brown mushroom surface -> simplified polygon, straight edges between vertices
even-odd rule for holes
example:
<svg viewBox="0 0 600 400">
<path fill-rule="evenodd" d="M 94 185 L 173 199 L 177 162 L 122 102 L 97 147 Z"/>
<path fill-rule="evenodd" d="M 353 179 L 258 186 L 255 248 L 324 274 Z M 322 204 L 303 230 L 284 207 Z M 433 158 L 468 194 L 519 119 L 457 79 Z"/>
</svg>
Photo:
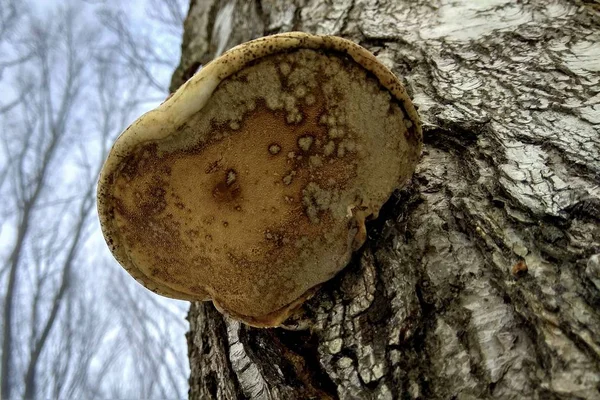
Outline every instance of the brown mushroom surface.
<svg viewBox="0 0 600 400">
<path fill-rule="evenodd" d="M 116 141 L 101 173 L 98 189 L 98 209 L 104 235 L 116 259 L 141 284 L 161 295 L 188 300 L 213 300 L 216 306 L 230 315 L 254 326 L 277 326 L 313 292 L 314 288 L 339 272 L 366 239 L 365 219 L 376 215 L 390 194 L 411 176 L 420 153 L 422 138 L 420 120 L 400 81 L 367 50 L 343 38 L 296 33 L 287 33 L 254 40 L 232 49 L 203 68 L 162 105 L 139 118 Z"/>
</svg>

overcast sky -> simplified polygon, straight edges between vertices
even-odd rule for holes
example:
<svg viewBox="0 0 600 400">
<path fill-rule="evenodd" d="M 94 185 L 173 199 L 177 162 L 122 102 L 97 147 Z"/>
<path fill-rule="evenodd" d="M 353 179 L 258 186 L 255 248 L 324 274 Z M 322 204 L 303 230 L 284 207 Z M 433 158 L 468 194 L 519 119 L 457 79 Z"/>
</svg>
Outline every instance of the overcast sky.
<svg viewBox="0 0 600 400">
<path fill-rule="evenodd" d="M 99 308 L 97 319 L 108 319 L 107 330 L 98 343 L 103 352 L 94 356 L 89 372 L 91 378 L 106 365 L 109 370 L 97 387 L 87 388 L 102 398 L 130 396 L 134 393 L 143 393 L 154 398 L 164 397 L 165 391 L 187 395 L 187 377 L 189 373 L 185 335 L 188 327 L 185 317 L 189 303 L 164 298 L 151 293 L 136 282 L 118 265 L 108 250 L 100 231 L 94 205 L 83 239 L 79 247 L 75 270 L 76 281 L 71 286 L 77 293 L 64 299 L 59 317 L 66 320 L 72 306 L 68 302 L 85 303 L 90 315 Z M 82 195 L 76 190 L 85 179 L 80 165 L 95 162 L 100 143 L 93 133 L 94 124 L 100 117 L 94 113 L 99 100 L 95 95 L 94 87 L 84 88 L 68 126 L 70 137 L 82 141 L 61 141 L 61 155 L 54 161 L 52 174 L 43 195 L 44 208 L 36 208 L 36 215 L 25 239 L 25 248 L 18 269 L 14 327 L 14 359 L 11 368 L 17 392 L 22 391 L 23 374 L 29 359 L 27 336 L 43 326 L 30 327 L 25 309 L 39 296 L 39 321 L 43 322 L 49 312 L 47 305 L 56 291 L 53 276 L 60 272 L 51 265 L 63 259 L 70 236 L 73 231 L 72 219 L 78 204 L 76 198 L 70 206 L 69 197 Z M 33 18 L 23 18 L 10 36 L 0 37 L 0 64 L 12 60 L 19 51 L 27 51 L 31 37 L 30 21 L 37 19 L 40 26 L 54 23 L 57 9 L 71 3 L 80 10 L 77 17 L 88 20 L 80 26 L 102 26 L 97 15 L 103 8 L 125 18 L 134 37 L 150 41 L 150 47 L 169 62 L 151 68 L 152 74 L 164 90 L 150 89 L 143 91 L 146 97 L 128 114 L 118 110 L 123 115 L 128 115 L 125 125 L 157 104 L 166 97 L 171 74 L 178 62 L 182 31 L 158 24 L 147 16 L 150 0 L 69 0 L 0 0 L 0 9 L 7 10 L 11 4 L 21 5 Z M 19 198 L 12 189 L 16 170 L 8 160 L 10 149 L 17 149 L 28 130 L 26 124 L 37 116 L 26 108 L 19 106 L 0 116 L 3 146 L 0 150 L 0 196 L 3 200 L 0 210 L 0 305 L 5 304 L 10 256 L 14 249 L 20 214 L 17 209 Z M 40 74 L 40 66 L 34 64 L 35 57 L 12 69 L 0 67 L 0 83 L 3 93 L 0 109 L 18 96 L 20 84 L 27 83 L 28 78 L 35 85 Z M 57 356 L 63 349 L 50 347 L 44 350 L 39 368 L 41 397 L 49 397 L 51 369 L 60 367 Z M 151 382 L 140 382 L 140 371 L 148 374 L 157 368 L 159 379 L 165 379 L 163 393 Z M 83 335 L 85 341 L 85 332 L 64 333 L 63 324 L 52 330 L 56 347 L 64 335 Z M 47 270 L 50 277 L 42 291 L 34 292 L 34 285 Z M 59 92 L 64 77 L 57 67 L 57 75 L 52 75 L 53 91 Z M 116 89 L 115 98 L 127 97 L 132 88 Z M 38 254 L 57 253 L 42 264 L 38 260 Z M 102 30 L 100 40 L 109 40 L 114 33 Z M 140 352 L 151 353 L 150 361 L 141 362 Z M 125 299 L 135 302 L 136 312 L 128 309 Z M 39 122 L 34 125 L 36 133 L 45 128 Z M 42 133 L 39 138 L 41 144 L 50 135 Z M 187 11 L 186 0 L 181 0 L 182 10 Z M 85 387 L 81 395 L 92 398 Z M 85 76 L 96 73 L 90 66 Z M 121 130 L 110 132 L 113 140 Z M 134 77 L 136 71 L 123 70 Z M 67 385 L 67 378 L 58 385 Z M 27 159 L 35 161 L 34 153 Z"/>
</svg>

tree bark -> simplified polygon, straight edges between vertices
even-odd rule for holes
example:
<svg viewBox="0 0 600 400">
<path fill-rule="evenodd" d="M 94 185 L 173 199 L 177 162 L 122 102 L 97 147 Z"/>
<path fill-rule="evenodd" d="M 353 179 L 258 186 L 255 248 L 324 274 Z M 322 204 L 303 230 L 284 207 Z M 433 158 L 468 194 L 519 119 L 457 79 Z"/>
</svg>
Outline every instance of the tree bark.
<svg viewBox="0 0 600 400">
<path fill-rule="evenodd" d="M 403 80 L 424 121 L 424 153 L 411 183 L 395 193 L 369 228 L 369 239 L 351 263 L 303 306 L 304 317 L 294 328 L 253 329 L 220 315 L 210 303 L 192 303 L 189 314 L 190 398 L 249 399 L 359 398 L 376 399 L 599 399 L 600 379 L 600 7 L 596 1 L 434 1 L 422 0 L 385 2 L 370 0 L 222 1 L 192 1 L 185 26 L 181 64 L 173 75 L 172 90 L 178 87 L 202 65 L 234 45 L 264 35 L 293 30 L 342 36 L 365 46 Z"/>
</svg>

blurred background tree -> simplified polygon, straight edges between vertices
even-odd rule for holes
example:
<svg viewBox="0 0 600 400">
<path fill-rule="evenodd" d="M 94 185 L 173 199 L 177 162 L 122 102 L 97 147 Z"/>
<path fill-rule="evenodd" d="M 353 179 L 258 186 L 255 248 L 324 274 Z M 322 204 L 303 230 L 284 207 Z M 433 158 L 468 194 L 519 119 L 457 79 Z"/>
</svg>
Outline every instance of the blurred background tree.
<svg viewBox="0 0 600 400">
<path fill-rule="evenodd" d="M 128 3 L 70 1 L 66 3 L 2 0 L 0 4 L 0 82 L 3 92 L 0 107 L 0 253 L 1 358 L 0 377 L 2 399 L 69 398 L 184 398 L 186 393 L 188 369 L 185 353 L 186 303 L 157 298 L 132 280 L 115 262 L 104 244 L 95 214 L 95 186 L 100 167 L 114 139 L 131 121 L 166 98 L 170 74 L 178 60 L 183 20 L 187 6 L 185 0 L 142 0 Z"/>
</svg>

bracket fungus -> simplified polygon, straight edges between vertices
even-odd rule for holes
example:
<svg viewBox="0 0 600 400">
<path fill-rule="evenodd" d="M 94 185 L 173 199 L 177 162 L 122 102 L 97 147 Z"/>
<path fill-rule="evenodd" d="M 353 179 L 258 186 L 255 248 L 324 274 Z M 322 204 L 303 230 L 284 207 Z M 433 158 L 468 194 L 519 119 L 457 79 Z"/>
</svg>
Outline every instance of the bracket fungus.
<svg viewBox="0 0 600 400">
<path fill-rule="evenodd" d="M 257 39 L 234 48 L 208 64 L 161 105 L 140 117 L 118 137 L 101 172 L 98 188 L 98 210 L 104 236 L 115 258 L 141 284 L 160 295 L 187 300 L 212 300 L 219 310 L 248 324 L 263 327 L 279 325 L 321 285 L 345 267 L 351 256 L 366 240 L 365 219 L 376 217 L 382 205 L 413 173 L 422 145 L 421 124 L 415 108 L 397 77 L 364 48 L 340 37 L 287 33 Z"/>
</svg>

